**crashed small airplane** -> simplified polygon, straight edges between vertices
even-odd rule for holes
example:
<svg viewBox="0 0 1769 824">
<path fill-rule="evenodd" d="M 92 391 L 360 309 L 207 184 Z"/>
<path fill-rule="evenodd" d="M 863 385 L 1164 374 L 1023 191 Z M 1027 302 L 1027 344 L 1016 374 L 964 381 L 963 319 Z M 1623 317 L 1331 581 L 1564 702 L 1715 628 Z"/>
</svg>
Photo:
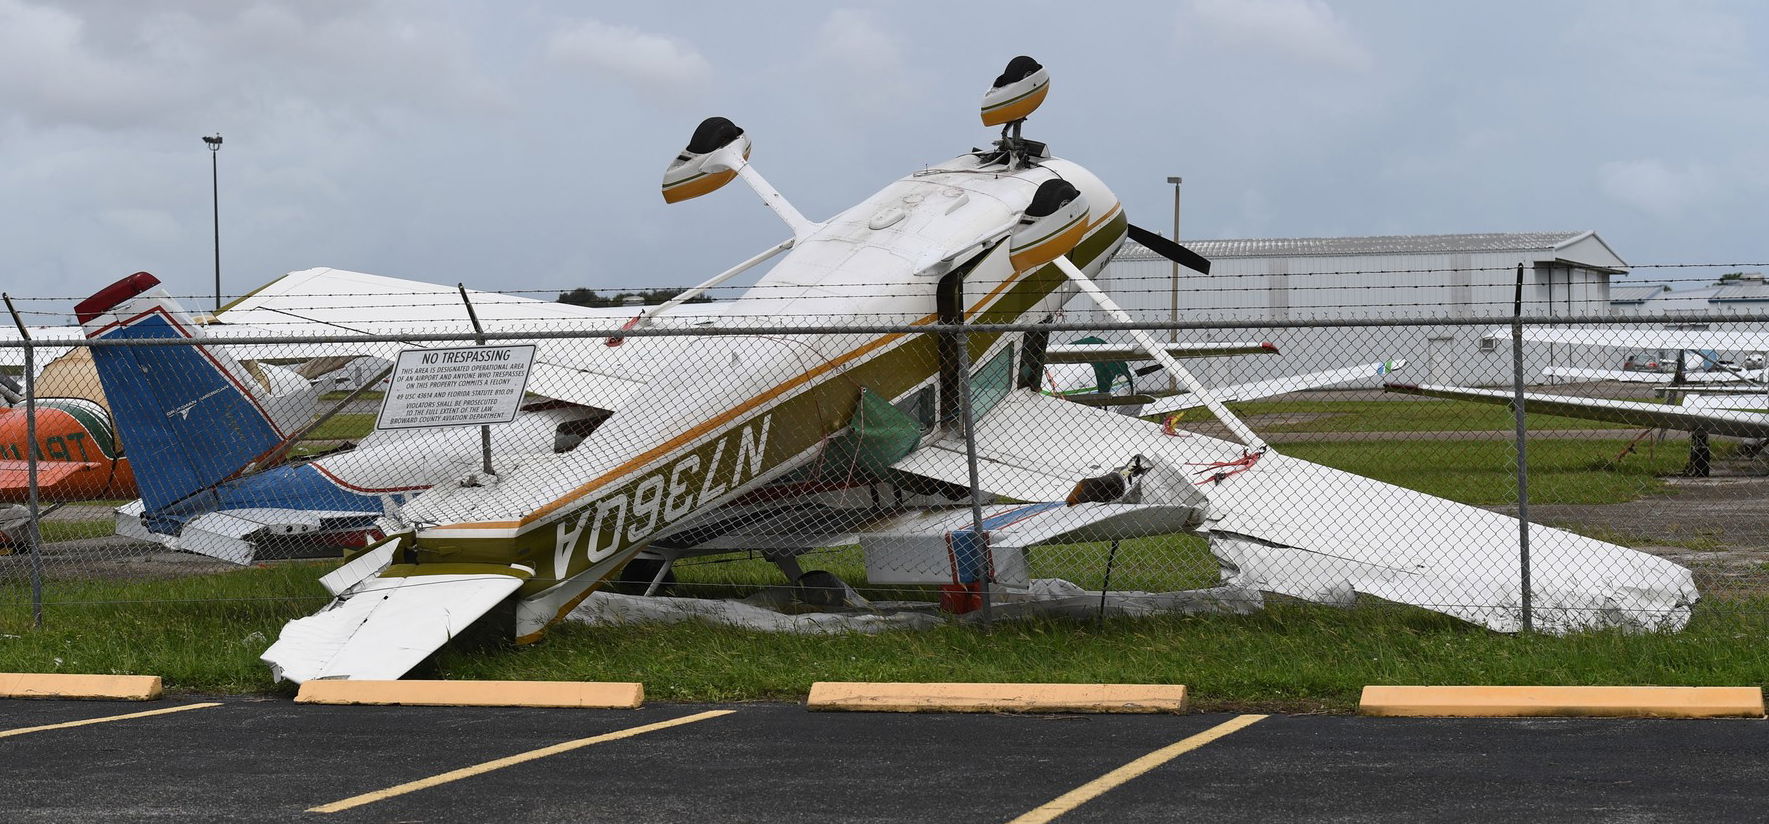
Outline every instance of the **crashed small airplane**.
<svg viewBox="0 0 1769 824">
<path fill-rule="evenodd" d="M 983 124 L 1003 127 L 994 145 L 918 170 L 826 221 L 807 220 L 750 165 L 750 136 L 725 118 L 706 119 L 665 171 L 662 192 L 669 203 L 709 194 L 740 177 L 787 226 L 792 237 L 700 286 L 701 290 L 785 252 L 756 285 L 690 326 L 699 335 L 621 335 L 668 323 L 681 298 L 621 322 L 561 321 L 598 339 L 560 344 L 557 381 L 530 381 L 537 393 L 598 411 L 596 426 L 568 449 L 505 456 L 494 470 L 444 478 L 396 511 L 408 528 L 357 554 L 323 580 L 338 597 L 318 614 L 291 622 L 263 656 L 280 679 L 397 678 L 488 612 L 522 641 L 532 641 L 641 552 L 666 564 L 680 554 L 749 549 L 786 561 L 809 548 L 859 543 L 873 583 L 941 582 L 952 605 L 963 610 L 988 588 L 1024 586 L 1029 546 L 1182 533 L 1204 536 L 1232 586 L 1342 604 L 1362 593 L 1513 632 L 1523 625 L 1514 519 L 1299 460 L 1271 449 L 1146 333 L 1130 333 L 1136 348 L 1163 367 L 1242 441 L 1163 433 L 1162 426 L 1042 394 L 1039 380 L 1051 349 L 1046 333 L 940 331 L 961 324 L 1036 324 L 1052 319 L 1079 292 L 1121 320 L 1125 316 L 1092 282 L 1127 236 L 1188 267 L 1207 271 L 1208 260 L 1129 222 L 1115 195 L 1094 175 L 1020 132 L 1049 89 L 1046 69 L 1019 56 L 984 95 Z M 1666 560 L 1557 529 L 1532 529 L 1534 626 L 1553 632 L 1611 625 L 1653 630 L 1682 628 L 1697 597 L 1689 571 Z M 230 314 L 273 313 L 286 334 L 372 328 L 374 318 L 421 313 L 427 295 L 363 310 L 360 296 L 268 289 L 240 301 Z M 794 336 L 740 332 L 790 318 L 910 317 L 930 332 L 857 333 L 835 325 Z M 122 296 L 88 325 L 127 321 L 133 296 Z M 963 499 L 972 488 L 984 495 L 981 536 Z M 867 450 L 873 420 L 906 423 Z M 966 459 L 965 416 L 974 416 L 975 471 Z"/>
</svg>

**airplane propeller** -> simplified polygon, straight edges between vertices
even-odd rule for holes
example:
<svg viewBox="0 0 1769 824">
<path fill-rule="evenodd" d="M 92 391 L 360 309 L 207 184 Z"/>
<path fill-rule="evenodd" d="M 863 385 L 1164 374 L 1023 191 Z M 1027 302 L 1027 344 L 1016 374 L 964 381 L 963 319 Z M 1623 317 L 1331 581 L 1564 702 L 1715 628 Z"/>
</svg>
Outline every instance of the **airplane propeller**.
<svg viewBox="0 0 1769 824">
<path fill-rule="evenodd" d="M 1211 261 L 1182 245 L 1131 223 L 1128 227 L 1128 236 L 1159 256 L 1204 274 L 1210 273 Z"/>
</svg>

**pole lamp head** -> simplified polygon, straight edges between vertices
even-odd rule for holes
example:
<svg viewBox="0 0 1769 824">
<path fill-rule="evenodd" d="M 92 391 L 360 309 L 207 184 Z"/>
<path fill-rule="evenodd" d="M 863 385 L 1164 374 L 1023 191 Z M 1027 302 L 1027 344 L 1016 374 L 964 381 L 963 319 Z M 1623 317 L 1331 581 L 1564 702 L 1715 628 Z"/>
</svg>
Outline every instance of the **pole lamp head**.
<svg viewBox="0 0 1769 824">
<path fill-rule="evenodd" d="M 211 152 L 218 152 L 221 147 L 223 140 L 221 136 L 218 132 L 215 136 L 205 136 L 201 138 Z"/>
</svg>

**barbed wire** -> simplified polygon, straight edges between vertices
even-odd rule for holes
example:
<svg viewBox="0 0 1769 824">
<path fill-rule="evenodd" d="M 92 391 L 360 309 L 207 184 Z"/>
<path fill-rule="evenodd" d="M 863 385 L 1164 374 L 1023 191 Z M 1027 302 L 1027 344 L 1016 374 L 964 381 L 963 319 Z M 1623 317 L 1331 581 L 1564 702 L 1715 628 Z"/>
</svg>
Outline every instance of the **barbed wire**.
<svg viewBox="0 0 1769 824">
<path fill-rule="evenodd" d="M 1181 277 L 1187 280 L 1232 278 L 1291 277 L 1320 277 L 1338 275 L 1442 274 L 1447 273 L 1514 272 L 1514 265 L 1470 267 L 1430 267 L 1275 271 L 1267 270 L 1239 273 L 1201 274 L 1188 272 Z M 582 287 L 614 294 L 693 289 L 692 285 L 651 285 L 631 286 L 515 288 L 492 292 L 480 290 L 481 294 L 491 296 L 559 295 Z M 824 281 L 814 285 L 757 283 L 746 285 L 720 285 L 707 288 L 705 292 L 736 293 L 760 290 L 803 290 L 837 288 L 877 288 L 880 284 L 875 281 Z M 1662 263 L 1629 264 L 1623 268 L 1627 271 L 1646 269 L 1722 269 L 1769 268 L 1769 262 L 1670 262 Z M 1171 276 L 1165 273 L 1144 275 L 1114 273 L 1100 278 L 1110 284 L 1138 280 L 1171 282 Z M 15 296 L 11 298 L 16 302 L 78 302 L 89 296 Z M 362 292 L 318 292 L 302 294 L 302 298 L 363 298 Z M 199 302 L 213 300 L 213 294 L 173 294 L 177 300 Z M 1168 263 L 1162 258 L 1115 259 L 1123 263 Z M 1306 288 L 1389 288 L 1377 283 Z M 437 305 L 460 305 L 460 300 L 451 293 L 446 300 L 439 292 Z M 616 311 L 645 307 L 619 305 L 604 307 L 582 307 Z M 550 299 L 535 298 L 546 303 L 555 303 Z M 1451 284 L 1423 284 L 1427 286 L 1442 286 Z M 238 300 L 240 296 L 222 296 Z"/>
</svg>

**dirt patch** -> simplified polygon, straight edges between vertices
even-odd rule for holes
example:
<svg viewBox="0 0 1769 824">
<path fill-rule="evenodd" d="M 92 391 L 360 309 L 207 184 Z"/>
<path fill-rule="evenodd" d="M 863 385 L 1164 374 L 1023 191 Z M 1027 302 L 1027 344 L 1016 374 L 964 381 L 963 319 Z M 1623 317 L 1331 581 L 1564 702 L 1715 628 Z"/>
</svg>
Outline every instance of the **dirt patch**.
<svg viewBox="0 0 1769 824">
<path fill-rule="evenodd" d="M 1769 476 L 1723 475 L 1707 478 L 1664 478 L 1668 492 L 1622 503 L 1601 505 L 1531 504 L 1531 520 L 1619 543 L 1672 560 L 1693 570 L 1698 588 L 1708 597 L 1737 597 L 1769 595 Z M 1717 471 L 1737 471 L 1750 462 L 1729 462 Z M 1515 517 L 1516 506 L 1486 507 Z"/>
<path fill-rule="evenodd" d="M 159 580 L 234 570 L 241 567 L 202 555 L 172 551 L 159 544 L 137 541 L 115 535 L 56 542 L 45 545 L 42 560 L 42 570 L 45 581 L 108 580 Z M 31 573 L 31 558 L 24 554 L 0 556 L 0 582 L 15 583 L 28 581 Z"/>
</svg>

